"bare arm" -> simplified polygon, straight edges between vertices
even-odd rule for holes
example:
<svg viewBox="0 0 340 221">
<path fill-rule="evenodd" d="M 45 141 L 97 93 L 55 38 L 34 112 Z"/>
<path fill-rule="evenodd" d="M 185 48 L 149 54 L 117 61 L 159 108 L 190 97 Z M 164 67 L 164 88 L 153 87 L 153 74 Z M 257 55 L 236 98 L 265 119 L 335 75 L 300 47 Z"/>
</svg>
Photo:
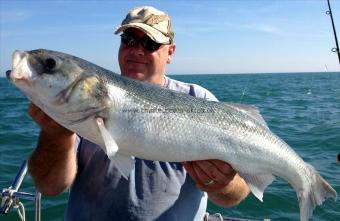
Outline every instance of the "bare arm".
<svg viewBox="0 0 340 221">
<path fill-rule="evenodd" d="M 188 173 L 196 183 L 199 188 L 203 191 L 207 192 L 210 200 L 216 204 L 223 207 L 231 207 L 239 204 L 242 200 L 246 198 L 249 193 L 249 187 L 241 177 L 232 169 L 230 165 L 222 161 L 218 160 L 204 160 L 200 161 L 196 161 L 188 162 L 183 163 L 184 166 Z"/>
<path fill-rule="evenodd" d="M 38 190 L 45 195 L 56 195 L 62 192 L 72 184 L 75 178 L 77 168 L 76 155 L 74 147 L 76 138 L 76 135 L 58 124 L 33 104 L 30 104 L 28 111 L 29 114 L 36 123 L 41 127 L 41 131 L 37 147 L 30 158 L 28 164 L 30 173 Z"/>
</svg>

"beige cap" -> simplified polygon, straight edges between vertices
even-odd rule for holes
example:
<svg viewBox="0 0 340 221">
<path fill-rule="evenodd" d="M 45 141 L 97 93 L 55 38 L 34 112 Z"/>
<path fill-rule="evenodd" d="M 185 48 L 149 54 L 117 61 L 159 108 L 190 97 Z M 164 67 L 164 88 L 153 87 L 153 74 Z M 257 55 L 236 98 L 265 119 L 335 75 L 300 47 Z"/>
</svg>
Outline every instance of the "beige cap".
<svg viewBox="0 0 340 221">
<path fill-rule="evenodd" d="M 116 28 L 115 34 L 122 32 L 128 28 L 136 28 L 142 31 L 148 35 L 151 39 L 159 43 L 164 44 L 169 44 L 173 43 L 174 34 L 171 23 L 170 18 L 166 13 L 155 8 L 150 6 L 144 6 L 138 7 L 130 10 L 126 17 L 122 22 L 120 26 Z"/>
</svg>

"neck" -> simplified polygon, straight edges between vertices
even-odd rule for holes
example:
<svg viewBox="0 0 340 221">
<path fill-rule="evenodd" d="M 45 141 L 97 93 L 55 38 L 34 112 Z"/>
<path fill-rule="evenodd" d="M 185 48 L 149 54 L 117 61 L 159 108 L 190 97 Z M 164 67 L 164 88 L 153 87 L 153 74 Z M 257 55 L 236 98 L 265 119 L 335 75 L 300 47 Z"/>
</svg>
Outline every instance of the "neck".
<svg viewBox="0 0 340 221">
<path fill-rule="evenodd" d="M 166 83 L 165 76 L 164 74 L 160 74 L 162 75 L 158 75 L 153 77 L 149 79 L 144 80 L 146 81 L 163 87 L 165 84 Z"/>
</svg>

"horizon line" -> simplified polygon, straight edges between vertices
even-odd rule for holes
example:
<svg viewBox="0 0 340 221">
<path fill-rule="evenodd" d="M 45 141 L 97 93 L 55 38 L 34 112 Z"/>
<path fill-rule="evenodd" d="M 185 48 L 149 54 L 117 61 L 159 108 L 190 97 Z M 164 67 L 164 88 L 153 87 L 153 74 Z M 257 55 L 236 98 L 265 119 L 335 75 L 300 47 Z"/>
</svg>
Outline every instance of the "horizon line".
<svg viewBox="0 0 340 221">
<path fill-rule="evenodd" d="M 340 74 L 340 71 L 306 71 L 308 72 L 302 71 L 298 71 L 296 72 L 248 72 L 230 73 L 194 73 L 182 74 L 178 73 L 174 74 L 168 74 L 165 76 L 173 76 L 194 75 L 245 75 L 249 74 L 253 75 L 270 74 L 312 74 L 321 73 L 336 74 Z M 6 76 L 4 75 L 0 75 L 0 78 L 6 78 Z M 119 72 L 118 74 L 120 75 Z"/>
</svg>

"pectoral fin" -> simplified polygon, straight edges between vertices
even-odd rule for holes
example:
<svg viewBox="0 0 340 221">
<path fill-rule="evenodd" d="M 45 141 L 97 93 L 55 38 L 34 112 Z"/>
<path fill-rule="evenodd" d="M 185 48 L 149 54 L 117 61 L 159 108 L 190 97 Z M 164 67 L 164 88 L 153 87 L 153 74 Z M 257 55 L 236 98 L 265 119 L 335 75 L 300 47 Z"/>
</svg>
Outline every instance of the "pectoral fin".
<svg viewBox="0 0 340 221">
<path fill-rule="evenodd" d="M 113 167 L 116 167 L 123 176 L 123 177 L 127 179 L 130 172 L 134 167 L 135 163 L 133 157 L 124 155 L 119 153 L 117 153 L 119 149 L 118 145 L 117 144 L 105 126 L 102 118 L 96 118 L 96 122 L 104 142 L 105 146 L 103 149 L 106 153 L 108 157 L 111 161 L 109 169 L 109 172 L 112 171 Z"/>
<path fill-rule="evenodd" d="M 117 144 L 108 131 L 105 126 L 102 118 L 96 118 L 96 122 L 98 126 L 100 132 L 105 145 L 105 147 L 103 148 L 109 158 L 112 159 L 119 149 Z"/>
<path fill-rule="evenodd" d="M 109 171 L 110 173 L 115 166 L 125 179 L 128 179 L 130 172 L 134 167 L 135 165 L 135 161 L 133 157 L 132 156 L 128 156 L 118 153 L 117 153 L 112 160 L 110 157 L 111 163 L 110 161 Z"/>
<path fill-rule="evenodd" d="M 244 180 L 245 180 L 249 187 L 251 191 L 255 196 L 257 198 L 262 202 L 263 202 L 263 193 L 266 188 L 275 180 L 275 177 L 271 174 L 260 174 L 254 175 L 244 174 L 240 174 Z"/>
</svg>

